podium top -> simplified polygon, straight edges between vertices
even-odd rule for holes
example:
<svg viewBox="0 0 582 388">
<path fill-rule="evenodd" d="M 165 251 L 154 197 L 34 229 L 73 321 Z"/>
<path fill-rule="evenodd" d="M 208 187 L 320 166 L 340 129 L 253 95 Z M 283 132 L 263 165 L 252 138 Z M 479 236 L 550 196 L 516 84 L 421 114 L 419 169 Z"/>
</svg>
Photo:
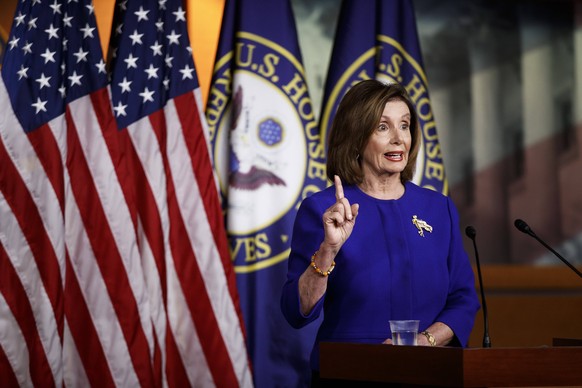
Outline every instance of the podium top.
<svg viewBox="0 0 582 388">
<path fill-rule="evenodd" d="M 386 382 L 427 386 L 470 387 L 566 386 L 582 385 L 582 346 L 519 348 L 470 348 L 403 346 L 396 346 L 376 344 L 330 343 L 322 342 L 320 346 L 320 374 L 321 378 L 376 382 Z"/>
</svg>

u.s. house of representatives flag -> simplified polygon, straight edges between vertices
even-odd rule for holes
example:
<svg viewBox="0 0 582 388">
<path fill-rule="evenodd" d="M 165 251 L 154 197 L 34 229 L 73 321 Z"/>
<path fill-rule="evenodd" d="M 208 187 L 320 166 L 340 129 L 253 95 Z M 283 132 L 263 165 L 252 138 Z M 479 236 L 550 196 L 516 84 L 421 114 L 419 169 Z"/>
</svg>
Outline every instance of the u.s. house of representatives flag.
<svg viewBox="0 0 582 388">
<path fill-rule="evenodd" d="M 213 153 L 222 193 L 231 253 L 235 268 L 248 336 L 248 340 L 256 385 L 262 387 L 304 385 L 309 368 L 307 361 L 317 324 L 298 332 L 291 328 L 282 315 L 280 308 L 280 292 L 285 279 L 292 227 L 297 209 L 302 199 L 326 185 L 324 153 L 305 78 L 290 1 L 244 0 L 226 2 L 218 50 L 206 113 Z"/>
<path fill-rule="evenodd" d="M 111 100 L 118 126 L 129 134 L 132 149 L 128 153 L 137 189 L 138 238 L 150 300 L 155 339 L 159 350 L 159 358 L 155 353 L 152 362 L 162 364 L 163 385 L 206 387 L 252 386 L 252 381 L 234 275 L 228 249 L 217 187 L 213 172 L 201 104 L 201 97 L 187 33 L 186 14 L 180 0 L 117 1 L 112 34 Z"/>
<path fill-rule="evenodd" d="M 419 152 L 414 182 L 420 185 L 447 194 L 448 186 L 445 175 L 441 149 L 438 141 L 436 124 L 429 97 L 427 79 L 424 71 L 413 6 L 410 0 L 372 0 L 366 1 L 344 0 L 341 8 L 329 71 L 325 89 L 320 123 L 325 142 L 338 105 L 342 97 L 353 84 L 365 79 L 373 78 L 386 82 L 399 82 L 405 86 L 416 107 L 421 127 L 423 144 Z"/>
</svg>

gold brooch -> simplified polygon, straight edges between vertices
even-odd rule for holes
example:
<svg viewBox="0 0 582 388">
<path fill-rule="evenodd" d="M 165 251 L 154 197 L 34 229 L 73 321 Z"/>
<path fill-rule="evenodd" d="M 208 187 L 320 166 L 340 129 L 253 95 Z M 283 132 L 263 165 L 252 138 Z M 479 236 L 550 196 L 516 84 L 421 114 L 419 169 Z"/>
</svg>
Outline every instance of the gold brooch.
<svg viewBox="0 0 582 388">
<path fill-rule="evenodd" d="M 432 233 L 433 228 L 429 224 L 424 221 L 420 219 L 419 220 L 415 214 L 412 219 L 412 222 L 418 230 L 419 235 L 423 237 L 424 237 L 424 230 L 425 230 L 430 233 Z"/>
</svg>

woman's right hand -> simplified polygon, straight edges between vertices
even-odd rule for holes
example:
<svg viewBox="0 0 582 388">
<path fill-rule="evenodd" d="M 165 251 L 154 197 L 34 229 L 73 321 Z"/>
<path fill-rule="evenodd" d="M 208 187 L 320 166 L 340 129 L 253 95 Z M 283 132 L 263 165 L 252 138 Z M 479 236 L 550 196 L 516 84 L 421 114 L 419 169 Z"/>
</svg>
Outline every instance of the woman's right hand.
<svg viewBox="0 0 582 388">
<path fill-rule="evenodd" d="M 349 199 L 345 198 L 341 180 L 337 174 L 334 178 L 334 183 L 336 191 L 336 202 L 323 213 L 323 222 L 325 234 L 324 243 L 337 252 L 349 237 L 353 230 L 358 212 L 359 204 L 350 205 Z"/>
</svg>

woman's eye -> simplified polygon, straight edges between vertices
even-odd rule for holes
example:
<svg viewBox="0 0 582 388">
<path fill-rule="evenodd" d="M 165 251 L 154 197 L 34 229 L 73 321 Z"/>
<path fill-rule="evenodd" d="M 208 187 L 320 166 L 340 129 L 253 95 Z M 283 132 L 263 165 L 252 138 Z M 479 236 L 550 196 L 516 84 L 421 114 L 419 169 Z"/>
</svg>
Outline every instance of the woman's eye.
<svg viewBox="0 0 582 388">
<path fill-rule="evenodd" d="M 378 126 L 378 130 L 383 131 L 387 130 L 388 128 L 386 124 L 381 124 Z"/>
<path fill-rule="evenodd" d="M 404 123 L 401 125 L 401 129 L 403 130 L 407 130 L 409 129 L 409 125 L 408 123 Z"/>
</svg>

